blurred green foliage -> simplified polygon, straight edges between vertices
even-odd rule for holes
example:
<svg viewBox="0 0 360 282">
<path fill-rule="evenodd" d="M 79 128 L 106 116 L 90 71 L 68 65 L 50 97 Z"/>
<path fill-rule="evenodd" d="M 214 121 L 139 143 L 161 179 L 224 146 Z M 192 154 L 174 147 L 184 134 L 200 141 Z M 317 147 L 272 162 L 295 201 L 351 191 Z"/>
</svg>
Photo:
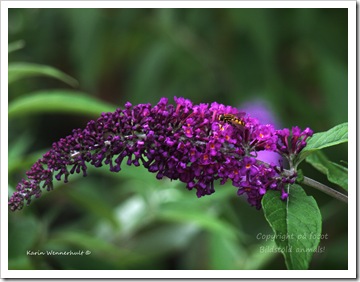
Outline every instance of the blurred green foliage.
<svg viewBox="0 0 360 282">
<path fill-rule="evenodd" d="M 101 112 L 121 107 L 127 101 L 133 103 L 155 103 L 162 97 L 184 96 L 195 103 L 216 102 L 238 106 L 252 99 L 266 100 L 283 127 L 309 126 L 315 131 L 324 131 L 347 120 L 347 9 L 9 9 L 9 68 L 23 64 L 49 66 L 63 72 L 54 74 L 52 69 L 41 68 L 38 74 L 32 77 L 19 75 L 9 86 L 9 155 L 9 193 L 13 192 L 18 181 L 25 177 L 25 171 L 57 140 L 71 133 L 72 128 L 84 127 L 89 119 L 98 117 Z M 105 168 L 89 170 L 89 176 L 85 179 L 78 175 L 71 176 L 69 184 L 55 183 L 55 189 L 19 212 L 9 213 L 9 269 L 285 269 L 285 264 L 280 254 L 260 251 L 262 247 L 271 247 L 275 243 L 257 238 L 258 234 L 272 234 L 262 212 L 248 206 L 244 197 L 236 197 L 236 189 L 229 184 L 222 186 L 216 184 L 216 194 L 197 199 L 194 191 L 187 191 L 184 184 L 167 180 L 159 181 L 144 169 L 124 166 L 120 173 L 112 174 Z M 319 204 L 323 219 L 323 232 L 329 239 L 321 241 L 320 246 L 325 247 L 325 252 L 314 256 L 310 269 L 347 269 L 347 206 L 313 189 L 307 189 L 307 193 L 313 195 Z M 92 254 L 85 256 L 47 256 L 26 254 L 28 250 L 37 251 L 68 251 L 89 250 Z M 324 151 L 333 162 L 347 162 L 347 146 L 341 145 Z M 330 185 L 324 176 L 304 163 L 304 174 Z M 76 83 L 69 76 L 76 79 L 79 85 L 75 88 Z"/>
</svg>

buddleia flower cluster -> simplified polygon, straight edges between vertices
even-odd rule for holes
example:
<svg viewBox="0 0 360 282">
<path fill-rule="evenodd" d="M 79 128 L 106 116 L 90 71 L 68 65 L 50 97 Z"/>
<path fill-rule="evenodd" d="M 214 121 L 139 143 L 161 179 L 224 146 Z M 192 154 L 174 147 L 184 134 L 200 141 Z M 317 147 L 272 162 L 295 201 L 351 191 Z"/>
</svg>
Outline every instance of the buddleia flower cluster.
<svg viewBox="0 0 360 282">
<path fill-rule="evenodd" d="M 154 106 L 147 104 L 132 105 L 128 101 L 123 109 L 119 108 L 114 112 L 104 113 L 96 120 L 91 120 L 84 129 L 73 129 L 72 134 L 52 144 L 52 148 L 39 159 L 26 174 L 28 178 L 21 180 L 9 201 L 11 211 L 23 209 L 24 202 L 29 205 L 33 197 L 37 198 L 41 196 L 43 189 L 52 190 L 54 179 L 66 182 L 71 174 L 80 173 L 86 176 L 88 166 L 100 167 L 108 166 L 110 171 L 119 173 L 124 162 L 128 165 L 143 166 L 151 173 L 155 173 L 157 179 L 167 178 L 184 182 L 188 190 L 195 190 L 198 198 L 215 192 L 214 182 L 218 181 L 221 185 L 230 180 L 236 188 L 238 195 L 246 194 L 249 204 L 261 209 L 261 199 L 267 190 L 278 190 L 282 200 L 289 196 L 285 191 L 285 184 L 295 182 L 296 171 L 286 172 L 280 163 L 264 163 L 257 159 L 257 152 L 264 151 L 276 152 L 288 160 L 292 160 L 306 144 L 306 139 L 313 134 L 309 128 L 303 131 L 296 127 L 290 129 L 276 130 L 272 124 L 260 124 L 257 119 L 249 116 L 235 108 L 217 103 L 193 105 L 189 99 L 175 98 L 175 105 L 169 104 L 167 98 L 163 98 Z"/>
</svg>

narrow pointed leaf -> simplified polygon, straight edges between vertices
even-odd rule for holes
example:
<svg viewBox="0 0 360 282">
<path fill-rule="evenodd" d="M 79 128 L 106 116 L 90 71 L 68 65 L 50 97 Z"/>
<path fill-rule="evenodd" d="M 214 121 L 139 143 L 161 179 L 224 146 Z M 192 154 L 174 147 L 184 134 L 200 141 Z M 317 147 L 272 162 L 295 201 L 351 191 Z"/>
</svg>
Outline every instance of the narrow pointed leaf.
<svg viewBox="0 0 360 282">
<path fill-rule="evenodd" d="M 348 142 L 348 122 L 341 124 L 334 127 L 325 132 L 315 133 L 308 141 L 306 147 L 302 150 L 300 154 L 298 164 L 314 151 L 322 149 L 328 147 L 343 143 Z"/>
<path fill-rule="evenodd" d="M 25 41 L 23 40 L 20 40 L 13 42 L 8 45 L 8 53 L 11 53 L 18 50 L 23 48 L 25 45 Z"/>
<path fill-rule="evenodd" d="M 173 222 L 184 222 L 188 223 L 191 222 L 211 232 L 219 233 L 232 239 L 235 239 L 237 231 L 230 225 L 216 218 L 212 215 L 205 212 L 200 208 L 187 207 L 189 208 L 183 210 L 182 205 L 178 206 L 173 203 L 171 205 L 164 204 L 158 212 L 158 218 L 165 220 L 169 220 Z"/>
<path fill-rule="evenodd" d="M 68 84 L 73 87 L 78 87 L 79 84 L 77 80 L 59 70 L 49 66 L 29 63 L 10 63 L 8 69 L 8 83 L 10 84 L 24 78 L 40 76 L 46 76 L 54 78 L 62 81 Z"/>
<path fill-rule="evenodd" d="M 110 112 L 115 111 L 116 107 L 85 94 L 81 92 L 65 90 L 48 90 L 28 94 L 28 95 L 17 99 L 9 104 L 8 113 L 9 118 L 11 118 L 28 115 L 48 112 L 52 113 L 57 112 L 80 114 L 92 116 L 99 116 L 101 112 Z"/>
<path fill-rule="evenodd" d="M 306 162 L 310 163 L 312 166 L 324 174 L 327 175 L 328 180 L 333 183 L 338 185 L 346 190 L 348 190 L 348 169 L 345 167 L 333 162 L 329 161 L 325 155 L 321 151 L 317 151 L 306 158 Z"/>
</svg>

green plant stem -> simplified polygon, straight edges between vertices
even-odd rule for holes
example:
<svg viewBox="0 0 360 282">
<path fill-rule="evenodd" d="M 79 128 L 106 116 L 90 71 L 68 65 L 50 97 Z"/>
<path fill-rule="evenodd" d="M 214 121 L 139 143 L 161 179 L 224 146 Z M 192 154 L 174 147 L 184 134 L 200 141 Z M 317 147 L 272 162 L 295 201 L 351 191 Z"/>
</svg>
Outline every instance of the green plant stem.
<svg viewBox="0 0 360 282">
<path fill-rule="evenodd" d="M 337 199 L 346 203 L 348 203 L 348 199 L 347 195 L 343 194 L 340 192 L 330 187 L 315 180 L 308 177 L 304 176 L 302 180 L 298 183 L 304 184 L 308 186 L 312 187 L 329 195 Z M 284 169 L 285 175 L 289 176 L 293 174 L 293 171 Z"/>
<path fill-rule="evenodd" d="M 306 177 L 304 176 L 302 183 L 309 186 L 319 190 L 337 199 L 346 203 L 348 203 L 348 197 L 340 192 L 329 187 L 328 186 L 321 183 L 308 177 Z"/>
</svg>

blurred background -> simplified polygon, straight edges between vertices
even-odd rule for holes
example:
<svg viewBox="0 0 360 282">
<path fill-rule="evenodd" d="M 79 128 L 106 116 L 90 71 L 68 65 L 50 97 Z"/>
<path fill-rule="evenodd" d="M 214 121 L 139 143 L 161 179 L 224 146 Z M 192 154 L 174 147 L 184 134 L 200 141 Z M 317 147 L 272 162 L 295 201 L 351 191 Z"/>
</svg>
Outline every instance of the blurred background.
<svg viewBox="0 0 360 282">
<path fill-rule="evenodd" d="M 52 143 L 69 134 L 73 128 L 83 128 L 90 119 L 96 119 L 102 111 L 109 111 L 122 106 L 129 100 L 132 104 L 157 103 L 160 97 L 168 97 L 171 104 L 174 96 L 190 98 L 195 104 L 215 101 L 244 109 L 257 102 L 270 111 L 279 128 L 297 125 L 303 128 L 310 126 L 315 132 L 324 131 L 347 120 L 347 9 L 9 9 L 9 46 L 13 47 L 9 55 L 9 66 L 26 63 L 50 66 L 76 79 L 78 84 L 69 78 L 59 79 L 42 75 L 24 76 L 9 83 L 9 196 L 37 159 L 50 148 Z M 110 173 L 107 167 L 89 170 L 88 177 L 72 175 L 68 184 L 55 183 L 55 190 L 49 193 L 45 191 L 41 198 L 19 212 L 9 213 L 9 269 L 204 269 L 286 269 L 281 253 L 263 252 L 261 248 L 275 246 L 272 241 L 258 238 L 262 235 L 273 234 L 262 213 L 248 205 L 245 198 L 237 196 L 235 186 L 215 184 L 215 194 L 198 199 L 193 191 L 188 191 L 183 183 L 157 180 L 154 175 L 141 168 L 123 166 L 123 170 L 116 174 Z M 348 269 L 347 205 L 311 188 L 304 187 L 308 195 L 313 195 L 320 207 L 323 219 L 323 234 L 328 234 L 328 239 L 319 242 L 325 251 L 314 255 L 309 269 Z M 91 256 L 32 256 L 25 254 L 28 250 L 91 251 Z M 347 162 L 347 144 L 325 150 L 327 157 L 336 163 Z M 300 167 L 305 175 L 336 188 L 321 174 L 305 162 Z M 89 103 L 88 111 L 69 110 L 68 106 L 78 104 L 77 95 L 85 98 L 83 103 Z M 47 107 L 33 98 L 40 94 L 44 98 L 58 95 L 60 99 Z"/>
</svg>

